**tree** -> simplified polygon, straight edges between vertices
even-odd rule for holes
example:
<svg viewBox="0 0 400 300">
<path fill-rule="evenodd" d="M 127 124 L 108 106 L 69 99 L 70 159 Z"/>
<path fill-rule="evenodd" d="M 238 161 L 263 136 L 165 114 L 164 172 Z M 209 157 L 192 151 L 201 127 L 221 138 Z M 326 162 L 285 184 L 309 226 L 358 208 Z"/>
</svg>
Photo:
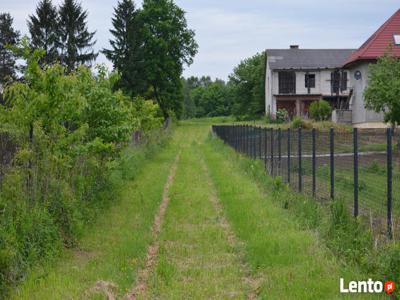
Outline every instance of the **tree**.
<svg viewBox="0 0 400 300">
<path fill-rule="evenodd" d="M 190 78 L 186 80 L 185 78 L 182 78 L 183 91 L 184 95 L 183 110 L 182 118 L 185 119 L 190 119 L 195 117 L 196 115 L 196 106 L 193 99 L 191 95 L 192 89 L 193 89 L 189 81 L 191 79 Z M 195 77 L 190 77 L 193 78 Z"/>
<path fill-rule="evenodd" d="M 61 58 L 61 63 L 66 66 L 69 72 L 73 71 L 78 66 L 82 64 L 89 64 L 94 60 L 95 60 L 98 54 L 94 52 L 91 48 L 97 42 L 92 40 L 96 32 L 89 32 L 87 24 L 87 19 L 88 13 L 82 9 L 81 5 L 74 0 L 65 0 L 59 9 L 60 21 L 58 26 L 59 30 L 59 37 L 58 46 L 61 52 L 60 54 Z"/>
<path fill-rule="evenodd" d="M 103 53 L 113 64 L 115 69 L 117 69 L 121 76 L 119 81 L 117 87 L 121 89 L 126 93 L 133 96 L 143 94 L 147 89 L 144 77 L 143 47 L 142 24 L 139 13 L 136 9 L 133 0 L 121 0 L 114 10 L 114 15 L 112 20 L 113 28 L 109 31 L 113 35 L 113 39 L 109 41 L 112 49 L 103 49 Z"/>
<path fill-rule="evenodd" d="M 13 52 L 8 46 L 17 44 L 19 40 L 20 33 L 13 28 L 13 19 L 9 13 L 1 13 L 0 16 L 0 93 L 2 88 L 7 83 L 15 79 L 16 75 L 16 56 Z"/>
<path fill-rule="evenodd" d="M 389 122 L 394 126 L 400 124 L 400 60 L 389 53 L 378 59 L 377 64 L 371 64 L 369 67 L 369 83 L 364 93 L 366 108 L 373 110 L 376 112 L 383 112 L 385 117 L 385 122 Z"/>
<path fill-rule="evenodd" d="M 232 103 L 230 90 L 224 81 L 217 79 L 209 84 L 205 85 L 199 85 L 195 88 L 191 90 L 191 97 L 194 102 L 196 110 L 195 116 L 199 118 L 204 117 L 227 116 L 231 114 Z"/>
<path fill-rule="evenodd" d="M 195 34 L 193 30 L 188 29 L 185 17 L 185 12 L 176 5 L 170 0 L 144 0 L 141 15 L 143 19 L 144 39 L 145 43 L 144 48 L 144 57 L 146 72 L 146 80 L 149 85 L 151 93 L 150 97 L 154 97 L 162 110 L 165 118 L 169 117 L 172 112 L 179 118 L 182 112 L 183 96 L 181 78 L 184 65 L 189 65 L 193 63 L 193 58 L 197 52 L 198 46 L 194 39 Z"/>
<path fill-rule="evenodd" d="M 57 33 L 59 18 L 58 13 L 56 7 L 53 5 L 51 0 L 42 0 L 38 5 L 36 9 L 36 16 L 34 15 L 29 16 L 28 22 L 28 26 L 31 37 L 31 48 L 36 49 L 42 48 L 45 52 L 45 54 L 41 60 L 41 64 L 54 64 L 58 59 L 58 52 L 57 48 L 58 32 Z"/>
<path fill-rule="evenodd" d="M 234 97 L 234 102 L 233 113 L 238 116 L 242 116 L 245 115 L 254 117 L 255 116 L 261 116 L 265 111 L 264 83 L 265 59 L 265 54 L 259 53 L 252 57 L 244 60 L 235 68 L 229 79 L 229 83 L 233 89 Z"/>
</svg>

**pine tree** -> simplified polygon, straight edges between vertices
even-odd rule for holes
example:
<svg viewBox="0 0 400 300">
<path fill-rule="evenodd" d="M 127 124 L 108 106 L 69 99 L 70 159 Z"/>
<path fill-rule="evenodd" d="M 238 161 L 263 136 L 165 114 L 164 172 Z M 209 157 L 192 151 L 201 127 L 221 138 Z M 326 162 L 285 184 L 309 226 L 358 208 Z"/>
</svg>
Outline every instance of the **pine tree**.
<svg viewBox="0 0 400 300">
<path fill-rule="evenodd" d="M 114 10 L 114 15 L 112 19 L 113 29 L 109 30 L 113 37 L 110 41 L 111 49 L 103 49 L 103 52 L 108 59 L 113 63 L 115 69 L 117 69 L 121 75 L 121 78 L 117 87 L 122 89 L 128 94 L 133 96 L 144 93 L 146 89 L 146 84 L 144 78 L 144 74 L 142 25 L 139 12 L 135 7 L 133 0 L 121 0 Z"/>
<path fill-rule="evenodd" d="M 92 41 L 92 40 L 96 32 L 89 32 L 87 24 L 87 18 L 88 14 L 87 11 L 83 10 L 81 5 L 74 0 L 64 0 L 64 1 L 59 10 L 60 21 L 58 26 L 59 35 L 58 46 L 60 50 L 61 63 L 66 65 L 68 72 L 72 71 L 81 64 L 89 64 L 96 59 L 98 54 L 94 52 L 92 48 L 96 41 Z"/>
<path fill-rule="evenodd" d="M 1 13 L 0 16 L 0 93 L 3 86 L 8 82 L 16 78 L 16 57 L 14 53 L 6 46 L 10 45 L 14 45 L 18 43 L 19 39 L 20 33 L 13 28 L 13 19 L 9 13 Z"/>
<path fill-rule="evenodd" d="M 55 63 L 58 59 L 57 42 L 58 38 L 58 34 L 57 30 L 58 24 L 59 19 L 57 10 L 55 6 L 53 5 L 51 0 L 42 0 L 38 5 L 36 9 L 36 16 L 34 15 L 29 16 L 28 23 L 27 21 L 31 37 L 31 45 L 33 49 L 42 48 L 45 52 L 45 56 L 43 57 L 41 62 L 45 64 L 51 64 Z"/>
</svg>

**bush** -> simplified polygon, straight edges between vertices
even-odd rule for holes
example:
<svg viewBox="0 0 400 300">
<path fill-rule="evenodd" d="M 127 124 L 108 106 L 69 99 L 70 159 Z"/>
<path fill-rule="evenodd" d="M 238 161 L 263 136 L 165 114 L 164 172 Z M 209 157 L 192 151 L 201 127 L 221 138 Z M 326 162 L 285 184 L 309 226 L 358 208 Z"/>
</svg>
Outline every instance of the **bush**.
<svg viewBox="0 0 400 300">
<path fill-rule="evenodd" d="M 327 101 L 323 100 L 322 100 L 311 103 L 309 110 L 310 116 L 313 119 L 317 121 L 326 121 L 330 119 L 332 113 L 332 109 L 330 105 Z"/>
<path fill-rule="evenodd" d="M 287 110 L 285 109 L 279 109 L 276 114 L 276 122 L 279 123 L 284 123 L 288 121 L 289 119 L 289 115 Z"/>
<path fill-rule="evenodd" d="M 361 264 L 366 256 L 372 248 L 372 235 L 360 223 L 360 222 L 351 215 L 344 200 L 335 200 L 331 205 L 331 210 L 330 219 L 324 234 L 329 247 L 335 251 L 339 255 L 356 264 Z"/>
<path fill-rule="evenodd" d="M 304 121 L 303 119 L 299 117 L 295 117 L 292 121 L 291 124 L 291 128 L 302 128 L 304 125 Z"/>
<path fill-rule="evenodd" d="M 158 106 L 152 102 L 141 99 L 130 99 L 119 91 L 113 92 L 114 74 L 108 74 L 104 67 L 99 67 L 96 77 L 88 67 L 81 67 L 68 75 L 63 66 L 57 65 L 41 68 L 39 62 L 41 55 L 40 51 L 31 51 L 24 43 L 19 51 L 27 61 L 27 66 L 24 72 L 24 80 L 8 86 L 5 90 L 7 104 L 0 107 L 0 130 L 11 136 L 18 147 L 10 169 L 2 179 L 0 193 L 0 299 L 8 286 L 23 278 L 29 267 L 41 260 L 57 254 L 62 246 L 69 247 L 75 246 L 83 225 L 93 219 L 97 211 L 110 202 L 114 188 L 111 178 L 120 159 L 131 140 L 132 131 L 141 131 L 145 137 L 161 126 L 161 120 Z"/>
</svg>

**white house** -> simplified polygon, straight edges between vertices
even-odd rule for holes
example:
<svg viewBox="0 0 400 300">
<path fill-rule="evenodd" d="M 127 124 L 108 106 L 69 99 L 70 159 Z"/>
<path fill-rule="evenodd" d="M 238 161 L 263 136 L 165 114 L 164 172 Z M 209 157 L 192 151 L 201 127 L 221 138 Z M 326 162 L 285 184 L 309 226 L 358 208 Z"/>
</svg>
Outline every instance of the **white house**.
<svg viewBox="0 0 400 300">
<path fill-rule="evenodd" d="M 310 104 L 314 101 L 324 99 L 330 102 L 334 108 L 338 108 L 345 107 L 348 103 L 349 98 L 348 79 L 347 71 L 340 70 L 346 60 L 354 50 L 350 49 L 301 49 L 297 46 L 292 46 L 288 49 L 272 49 L 266 50 L 266 55 L 267 59 L 266 66 L 265 86 L 266 90 L 266 113 L 274 116 L 279 109 L 286 109 L 291 117 L 296 116 L 307 117 Z"/>
<path fill-rule="evenodd" d="M 379 57 L 383 56 L 390 49 L 392 55 L 400 58 L 400 10 L 399 10 L 390 18 L 356 51 L 347 59 L 343 67 L 349 71 L 350 79 L 350 86 L 352 90 L 352 96 L 350 100 L 350 109 L 352 112 L 352 121 L 355 126 L 360 127 L 379 127 L 386 126 L 383 122 L 383 114 L 375 112 L 365 109 L 364 102 L 364 91 L 368 84 L 368 68 L 371 63 L 375 63 Z"/>
<path fill-rule="evenodd" d="M 335 110 L 333 116 L 334 121 L 346 121 L 360 127 L 379 127 L 386 126 L 383 122 L 383 114 L 374 112 L 366 109 L 363 95 L 365 89 L 368 85 L 368 67 L 371 63 L 375 63 L 379 57 L 385 54 L 390 46 L 393 55 L 400 57 L 400 9 L 387 21 L 357 50 L 349 49 L 301 49 L 297 46 L 292 46 L 288 49 L 272 49 L 266 50 L 265 95 L 265 105 L 266 114 L 276 115 L 277 110 L 286 109 L 291 117 L 296 116 L 308 117 L 308 109 L 310 104 L 321 99 L 327 100 Z"/>
</svg>

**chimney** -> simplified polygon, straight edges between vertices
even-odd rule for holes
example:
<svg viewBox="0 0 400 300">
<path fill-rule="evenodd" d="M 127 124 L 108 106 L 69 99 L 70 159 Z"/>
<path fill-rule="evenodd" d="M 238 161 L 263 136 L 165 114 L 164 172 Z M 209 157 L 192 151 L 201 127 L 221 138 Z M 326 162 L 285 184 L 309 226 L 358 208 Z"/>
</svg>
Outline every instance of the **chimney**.
<svg viewBox="0 0 400 300">
<path fill-rule="evenodd" d="M 290 45 L 290 49 L 299 49 L 299 45 Z"/>
</svg>

